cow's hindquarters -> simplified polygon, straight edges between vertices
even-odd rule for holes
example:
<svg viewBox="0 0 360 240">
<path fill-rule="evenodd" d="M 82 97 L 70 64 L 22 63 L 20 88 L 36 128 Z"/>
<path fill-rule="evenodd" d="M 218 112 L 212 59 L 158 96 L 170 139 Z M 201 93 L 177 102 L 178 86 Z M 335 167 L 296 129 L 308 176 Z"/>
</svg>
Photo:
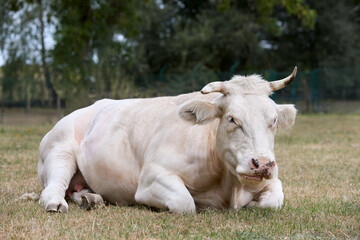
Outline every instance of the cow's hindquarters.
<svg viewBox="0 0 360 240">
<path fill-rule="evenodd" d="M 110 105 L 115 101 L 111 100 L 105 99 L 100 101 L 99 101 L 88 107 L 76 111 L 63 118 L 56 124 L 52 130 L 48 132 L 42 140 L 39 149 L 40 157 L 38 165 L 38 176 L 41 184 L 44 188 L 40 198 L 40 203 L 44 205 L 47 211 L 66 212 L 68 208 L 68 206 L 64 198 L 70 182 L 74 175 L 78 170 L 77 160 L 80 154 L 80 145 L 93 120 L 94 116 L 106 105 Z M 81 183 L 85 186 L 87 183 Z M 82 189 L 77 188 L 77 191 Z"/>
</svg>

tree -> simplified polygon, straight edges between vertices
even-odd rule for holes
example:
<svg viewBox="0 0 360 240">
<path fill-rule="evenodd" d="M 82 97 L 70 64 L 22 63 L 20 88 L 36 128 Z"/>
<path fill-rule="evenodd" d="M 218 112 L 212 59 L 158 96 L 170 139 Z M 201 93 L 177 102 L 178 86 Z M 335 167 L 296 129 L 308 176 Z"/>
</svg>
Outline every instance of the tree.
<svg viewBox="0 0 360 240">
<path fill-rule="evenodd" d="M 43 4 L 47 1 L 37 0 L 37 4 L 36 8 L 37 8 L 39 24 L 38 28 L 40 32 L 40 42 L 41 46 L 40 51 L 41 59 L 41 63 L 43 71 L 45 82 L 50 94 L 51 98 L 49 102 L 53 105 L 54 105 L 54 101 L 56 101 L 56 105 L 59 112 L 61 107 L 60 99 L 55 89 L 51 80 L 51 75 L 47 58 L 48 52 L 45 45 L 45 24 L 49 24 L 51 20 L 51 11 L 48 5 Z"/>
<path fill-rule="evenodd" d="M 91 0 L 81 1 L 59 0 L 50 2 L 41 0 L 4 0 L 0 12 L 0 52 L 5 56 L 6 62 L 2 79 L 3 95 L 10 99 L 18 99 L 25 96 L 17 92 L 25 86 L 34 86 L 26 97 L 29 103 L 31 97 L 47 99 L 54 104 L 56 98 L 59 107 L 60 99 L 75 99 L 78 106 L 85 105 L 77 99 L 85 99 L 87 105 L 92 98 L 113 97 L 117 98 L 152 95 L 156 95 L 160 86 L 172 86 L 185 91 L 183 85 L 191 85 L 191 90 L 197 89 L 194 74 L 201 71 L 209 72 L 208 79 L 219 78 L 220 72 L 225 72 L 226 78 L 240 70 L 249 71 L 273 68 L 279 70 L 288 70 L 290 65 L 296 64 L 302 69 L 312 69 L 319 66 L 323 67 L 346 66 L 354 67 L 359 65 L 360 45 L 359 24 L 360 4 L 359 0 L 354 0 L 345 2 L 318 0 L 206 0 L 189 0 L 117 1 L 113 0 L 95 1 Z M 326 76 L 334 86 L 355 86 L 355 76 L 338 81 L 333 73 L 328 72 Z M 54 28 L 55 47 L 51 49 L 46 44 L 46 35 L 50 28 Z M 186 78 L 170 77 L 165 81 L 162 75 L 166 72 L 188 74 Z M 148 92 L 143 89 L 149 83 L 156 86 Z M 41 68 L 42 78 L 35 78 L 35 74 L 39 74 Z"/>
<path fill-rule="evenodd" d="M 158 72 L 163 66 L 168 65 L 176 71 L 182 72 L 194 68 L 200 61 L 206 68 L 221 71 L 227 71 L 239 61 L 239 68 L 244 70 L 264 67 L 270 65 L 266 63 L 267 56 L 262 43 L 267 40 L 266 36 L 281 36 L 283 29 L 274 10 L 279 10 L 287 16 L 294 16 L 301 22 L 303 27 L 313 29 L 316 13 L 301 1 L 282 1 L 278 0 L 264 1 L 233 1 L 229 0 L 219 1 L 170 1 L 154 2 L 149 2 L 140 9 L 144 24 L 142 25 L 139 36 L 136 40 L 138 48 L 136 50 L 142 54 L 140 61 L 147 60 L 147 65 L 151 72 Z"/>
<path fill-rule="evenodd" d="M 339 1 L 311 0 L 306 3 L 317 12 L 316 24 L 313 29 L 304 28 L 299 20 L 291 16 L 281 14 L 281 10 L 276 12 L 279 19 L 286 24 L 282 26 L 283 28 L 283 34 L 279 36 L 267 36 L 268 41 L 272 47 L 268 50 L 271 62 L 276 63 L 279 69 L 285 69 L 289 66 L 289 61 L 296 63 L 303 72 L 316 68 L 321 67 L 320 73 L 323 80 L 320 84 L 321 88 L 321 93 L 323 97 L 327 94 L 331 94 L 331 96 L 344 97 L 346 89 L 359 87 L 359 81 L 356 75 L 356 67 L 360 66 L 360 34 L 360 25 L 356 21 L 356 5 L 347 0 L 347 2 Z M 307 83 L 310 89 L 310 83 Z"/>
<path fill-rule="evenodd" d="M 52 86 L 50 78 L 50 71 L 48 67 L 48 56 L 44 40 L 45 36 L 44 31 L 50 15 L 49 10 L 43 3 L 41 0 L 35 1 L 4 1 L 3 13 L 6 18 L 2 17 L 2 31 L 0 35 L 1 49 L 5 56 L 6 64 L 4 68 L 9 67 L 15 71 L 14 64 L 15 63 L 19 64 L 18 71 L 24 71 L 16 73 L 16 74 L 25 78 L 14 84 L 19 84 L 22 82 L 26 82 L 29 86 L 33 84 L 40 84 L 41 94 L 38 96 L 41 97 L 43 104 L 45 95 L 44 86 L 44 82 L 42 78 L 39 82 L 30 76 L 36 73 L 37 69 L 31 66 L 41 64 L 43 68 L 44 78 L 50 93 L 53 99 L 56 99 L 56 93 Z M 11 81 L 15 79 L 5 79 L 7 75 L 4 75 L 4 82 Z M 29 95 L 26 97 L 28 102 L 31 101 Z M 26 71 L 23 68 L 27 64 Z M 29 102 L 26 106 L 30 106 Z"/>
<path fill-rule="evenodd" d="M 94 83 L 102 82 L 105 87 L 105 96 L 109 97 L 112 91 L 112 86 L 114 79 L 113 71 L 108 68 L 113 68 L 117 61 L 118 57 L 124 54 L 127 49 L 125 44 L 117 40 L 117 36 L 128 37 L 136 33 L 137 25 L 137 17 L 134 12 L 137 1 L 116 1 L 112 0 L 106 1 L 75 1 L 61 0 L 53 3 L 52 8 L 58 19 L 58 25 L 55 34 L 56 45 L 53 53 L 54 61 L 57 71 L 62 73 L 62 81 L 68 81 L 68 84 L 77 89 L 90 88 Z M 93 69 L 101 72 L 100 78 L 96 78 L 97 74 L 93 73 Z"/>
<path fill-rule="evenodd" d="M 359 24 L 355 24 L 354 17 L 350 13 L 352 8 L 351 4 L 333 0 L 331 1 L 319 0 L 317 1 L 307 1 L 310 7 L 316 10 L 318 14 L 314 30 L 312 29 L 304 29 L 298 19 L 288 16 L 279 16 L 280 20 L 287 23 L 283 26 L 284 30 L 282 35 L 269 38 L 273 48 L 273 56 L 277 56 L 277 60 L 283 67 L 289 59 L 295 59 L 301 67 L 308 69 L 315 68 L 319 66 L 326 67 L 351 66 L 355 66 L 359 64 L 360 35 L 356 33 L 359 31 Z"/>
</svg>

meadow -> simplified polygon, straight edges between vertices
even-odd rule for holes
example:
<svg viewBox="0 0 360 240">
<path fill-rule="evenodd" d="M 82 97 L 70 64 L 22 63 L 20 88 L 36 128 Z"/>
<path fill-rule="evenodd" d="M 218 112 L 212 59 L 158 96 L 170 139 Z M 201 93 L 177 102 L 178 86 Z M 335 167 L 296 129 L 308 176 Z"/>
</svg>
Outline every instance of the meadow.
<svg viewBox="0 0 360 240">
<path fill-rule="evenodd" d="M 0 125 L 0 239 L 360 239 L 360 114 L 338 115 L 324 114 L 326 115 L 298 115 L 295 126 L 289 131 L 277 133 L 275 150 L 285 196 L 284 206 L 280 211 L 265 209 L 243 209 L 239 211 L 223 211 L 207 209 L 196 214 L 177 215 L 164 211 L 154 211 L 144 206 L 124 206 L 104 205 L 87 212 L 70 202 L 68 214 L 48 213 L 35 201 L 15 200 L 26 192 L 40 193 L 42 189 L 37 177 L 38 145 L 45 133 L 52 128 L 53 123 L 46 119 L 13 124 L 9 123 Z"/>
</svg>

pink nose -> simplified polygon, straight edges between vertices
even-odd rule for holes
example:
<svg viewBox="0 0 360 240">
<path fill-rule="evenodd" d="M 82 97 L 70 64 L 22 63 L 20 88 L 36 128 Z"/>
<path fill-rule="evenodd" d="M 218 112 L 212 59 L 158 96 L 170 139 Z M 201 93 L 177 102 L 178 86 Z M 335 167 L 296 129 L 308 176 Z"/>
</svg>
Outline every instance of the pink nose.
<svg viewBox="0 0 360 240">
<path fill-rule="evenodd" d="M 275 166 L 275 162 L 270 160 L 266 158 L 262 158 L 256 159 L 257 158 L 252 158 L 250 162 L 250 168 L 255 176 L 263 177 L 267 179 L 271 177 L 272 171 Z"/>
</svg>

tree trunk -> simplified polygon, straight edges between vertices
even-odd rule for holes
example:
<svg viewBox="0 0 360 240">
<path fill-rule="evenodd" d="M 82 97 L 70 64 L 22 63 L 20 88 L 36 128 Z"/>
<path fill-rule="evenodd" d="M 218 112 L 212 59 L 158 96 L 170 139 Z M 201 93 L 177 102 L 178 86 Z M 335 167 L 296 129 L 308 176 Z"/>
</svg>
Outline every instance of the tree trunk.
<svg viewBox="0 0 360 240">
<path fill-rule="evenodd" d="M 41 78 L 40 87 L 40 91 L 41 97 L 40 101 L 41 101 L 40 103 L 41 107 L 45 107 L 45 84 L 43 80 Z"/>
<path fill-rule="evenodd" d="M 39 3 L 40 12 L 39 17 L 40 25 L 41 45 L 41 55 L 42 65 L 44 76 L 45 81 L 46 85 L 49 90 L 50 96 L 50 104 L 52 107 L 57 98 L 57 94 L 51 82 L 51 77 L 50 73 L 46 60 L 46 52 L 44 40 L 44 28 L 43 9 L 43 4 L 42 0 L 40 0 Z"/>
<path fill-rule="evenodd" d="M 4 123 L 4 97 L 1 97 L 1 101 L 0 106 L 1 110 L 0 108 L 0 123 Z"/>
<path fill-rule="evenodd" d="M 306 82 L 306 78 L 304 78 L 302 79 L 304 91 L 305 108 L 305 112 L 308 113 L 311 111 L 310 102 L 310 93 L 307 81 Z"/>
<path fill-rule="evenodd" d="M 57 113 L 59 117 L 62 117 L 61 108 L 61 99 L 57 94 L 56 103 Z"/>
<path fill-rule="evenodd" d="M 29 84 L 27 84 L 27 87 L 26 92 L 27 90 L 26 97 L 26 113 L 29 113 L 31 109 L 31 93 Z"/>
<path fill-rule="evenodd" d="M 108 74 L 107 64 L 105 64 L 107 63 L 103 64 L 102 68 L 104 80 L 105 90 L 104 88 L 105 93 L 105 97 L 108 98 L 110 98 L 111 89 L 110 74 Z"/>
</svg>

